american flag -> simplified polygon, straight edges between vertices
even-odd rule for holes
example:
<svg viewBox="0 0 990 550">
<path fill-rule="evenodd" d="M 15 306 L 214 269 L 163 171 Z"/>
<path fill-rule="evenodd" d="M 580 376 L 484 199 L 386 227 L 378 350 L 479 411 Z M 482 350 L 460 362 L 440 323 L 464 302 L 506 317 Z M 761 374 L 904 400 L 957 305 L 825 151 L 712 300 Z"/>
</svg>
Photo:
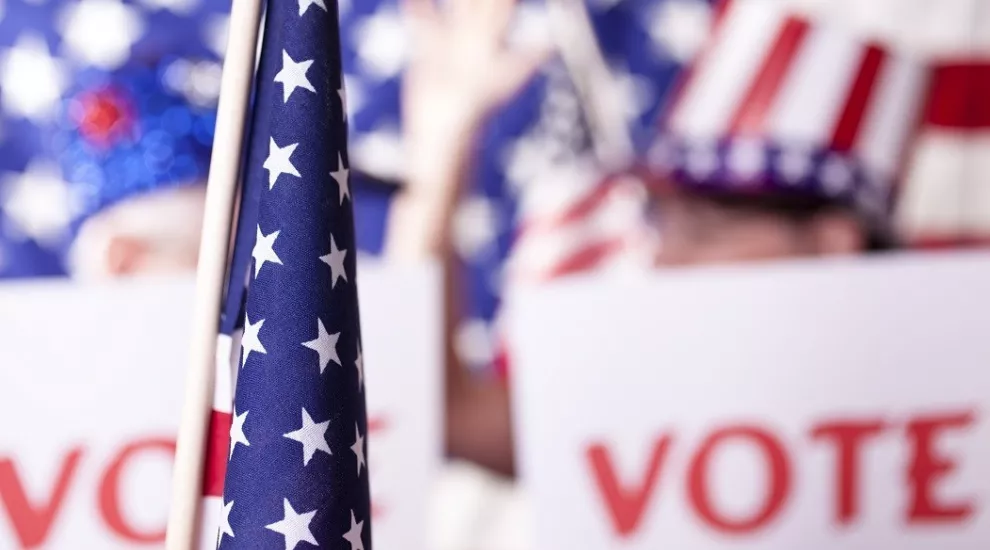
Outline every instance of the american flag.
<svg viewBox="0 0 990 550">
<path fill-rule="evenodd" d="M 354 226 L 348 169 L 346 101 L 342 83 L 337 5 L 323 0 L 268 3 L 238 232 L 218 350 L 216 389 L 207 456 L 201 524 L 203 548 L 337 548 L 359 550 L 371 549 L 370 503 L 366 449 L 367 424 L 355 270 Z"/>
</svg>

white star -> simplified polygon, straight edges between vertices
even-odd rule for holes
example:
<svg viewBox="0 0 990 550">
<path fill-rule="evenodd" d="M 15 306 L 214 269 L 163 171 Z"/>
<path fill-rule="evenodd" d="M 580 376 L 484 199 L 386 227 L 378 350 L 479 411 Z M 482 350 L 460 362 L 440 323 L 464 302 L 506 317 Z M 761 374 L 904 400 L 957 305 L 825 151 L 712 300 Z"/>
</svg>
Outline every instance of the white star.
<svg viewBox="0 0 990 550">
<path fill-rule="evenodd" d="M 614 79 L 614 96 L 621 105 L 621 109 L 624 115 L 629 118 L 635 118 L 640 116 L 652 106 L 656 93 L 653 82 L 648 78 L 636 74 L 620 64 L 614 64 L 611 68 Z"/>
<path fill-rule="evenodd" d="M 341 364 L 336 347 L 340 334 L 339 332 L 331 335 L 326 330 L 322 321 L 318 317 L 318 335 L 316 339 L 302 343 L 302 345 L 317 352 L 319 357 L 320 373 L 322 374 L 331 360 L 341 366 Z"/>
<path fill-rule="evenodd" d="M 229 14 L 212 14 L 204 17 L 205 21 L 203 25 L 204 43 L 209 47 L 212 52 L 221 57 L 225 54 L 229 30 Z"/>
<path fill-rule="evenodd" d="M 324 0 L 298 0 L 299 8 L 299 16 L 302 17 L 311 5 L 315 5 L 321 8 L 325 11 L 327 10 Z"/>
<path fill-rule="evenodd" d="M 348 115 L 347 94 L 343 86 L 337 90 L 341 103 L 342 115 L 344 120 L 347 121 Z"/>
<path fill-rule="evenodd" d="M 344 264 L 344 260 L 348 251 L 337 249 L 333 236 L 331 234 L 331 250 L 329 254 L 320 257 L 320 260 L 327 264 L 331 269 L 332 283 L 331 288 L 335 287 L 338 278 L 343 278 L 345 282 L 348 281 Z"/>
<path fill-rule="evenodd" d="M 547 8 L 543 5 L 525 2 L 521 2 L 515 6 L 513 19 L 508 30 L 506 44 L 530 51 L 540 50 L 550 46 L 552 38 L 552 29 Z"/>
<path fill-rule="evenodd" d="M 496 340 L 494 331 L 490 323 L 480 318 L 462 320 L 457 327 L 454 334 L 454 349 L 459 359 L 469 366 L 481 368 L 490 365 L 496 354 Z"/>
<path fill-rule="evenodd" d="M 221 512 L 219 524 L 219 532 L 217 542 L 217 547 L 218 549 L 223 539 L 224 535 L 228 535 L 233 538 L 235 535 L 230 524 L 229 517 L 235 501 L 231 501 L 228 503 L 224 503 L 221 509 Z"/>
<path fill-rule="evenodd" d="M 282 262 L 275 252 L 273 248 L 275 241 L 281 231 L 275 231 L 266 236 L 262 232 L 259 225 L 257 229 L 256 242 L 252 252 L 252 256 L 255 260 L 255 278 L 256 278 L 265 262 L 271 262 L 282 266 Z"/>
<path fill-rule="evenodd" d="M 357 370 L 359 381 L 359 391 L 363 389 L 363 377 L 364 373 L 363 358 L 361 350 L 360 343 L 358 343 L 357 350 L 357 356 L 355 360 L 355 366 Z"/>
<path fill-rule="evenodd" d="M 342 205 L 345 197 L 350 197 L 349 184 L 349 169 L 345 167 L 340 153 L 338 153 L 338 169 L 330 173 L 333 179 L 337 182 L 339 189 L 340 204 Z"/>
<path fill-rule="evenodd" d="M 186 100 L 194 105 L 207 108 L 215 108 L 218 103 L 222 73 L 222 64 L 210 61 L 201 61 L 194 63 L 190 63 L 188 78 L 182 89 L 182 93 Z"/>
<path fill-rule="evenodd" d="M 274 81 L 283 84 L 283 94 L 284 102 L 287 102 L 293 91 L 297 88 L 302 88 L 315 93 L 316 91 L 306 75 L 314 60 L 306 60 L 296 63 L 285 50 L 283 50 L 283 64 L 281 69 L 274 78 Z"/>
<path fill-rule="evenodd" d="M 361 73 L 382 80 L 397 76 L 406 62 L 408 51 L 408 42 L 406 30 L 401 14 L 394 8 L 380 9 L 354 25 L 353 35 L 357 41 L 355 45 L 361 65 Z"/>
<path fill-rule="evenodd" d="M 144 33 L 144 25 L 143 18 L 137 10 L 116 0 L 82 0 L 77 3 L 69 3 L 63 12 L 59 14 L 58 21 L 63 40 L 63 52 L 84 62 L 106 70 L 117 68 L 128 60 L 131 47 Z"/>
<path fill-rule="evenodd" d="M 848 191 L 853 182 L 854 175 L 853 170 L 848 161 L 842 157 L 832 156 L 825 161 L 821 167 L 820 176 L 823 187 L 830 196 L 838 196 L 843 194 Z"/>
<path fill-rule="evenodd" d="M 711 23 L 711 10 L 707 3 L 696 0 L 676 0 L 661 3 L 654 8 L 652 14 L 641 18 L 661 55 L 668 55 L 681 62 L 686 62 L 694 57 L 708 36 Z"/>
<path fill-rule="evenodd" d="M 275 523 L 267 525 L 266 528 L 281 534 L 284 536 L 285 550 L 292 550 L 302 541 L 318 546 L 317 542 L 309 528 L 310 523 L 317 512 L 316 510 L 300 514 L 295 512 L 287 498 L 283 502 L 284 515 L 283 519 Z"/>
<path fill-rule="evenodd" d="M 786 183 L 794 184 L 798 183 L 807 177 L 812 168 L 812 164 L 810 154 L 806 151 L 796 148 L 792 148 L 781 152 L 777 160 L 777 169 Z"/>
<path fill-rule="evenodd" d="M 34 120 L 50 119 L 58 107 L 61 97 L 68 85 L 65 69 L 60 62 L 51 56 L 47 46 L 41 37 L 28 33 L 23 33 L 16 43 L 0 57 L 0 80 L 3 84 L 2 104 L 4 111 Z"/>
<path fill-rule="evenodd" d="M 498 223 L 498 213 L 492 201 L 484 196 L 474 196 L 461 202 L 455 211 L 452 222 L 452 237 L 454 246 L 461 258 L 471 261 L 480 259 L 483 255 L 491 251 L 497 235 Z"/>
<path fill-rule="evenodd" d="M 760 174 L 765 168 L 766 161 L 764 149 L 757 140 L 743 138 L 735 141 L 732 145 L 729 153 L 728 160 L 729 167 L 733 174 L 744 179 L 750 179 Z"/>
<path fill-rule="evenodd" d="M 257 352 L 267 354 L 267 352 L 260 340 L 260 331 L 265 321 L 263 319 L 252 325 L 246 314 L 244 332 L 241 340 L 242 354 L 241 367 L 243 368 L 252 352 Z"/>
<path fill-rule="evenodd" d="M 361 473 L 361 469 L 365 464 L 364 442 L 364 438 L 361 434 L 358 425 L 355 423 L 356 441 L 350 448 L 355 455 L 357 460 L 358 476 L 360 477 Z"/>
<path fill-rule="evenodd" d="M 269 180 L 270 190 L 274 187 L 276 181 L 280 175 L 285 174 L 301 177 L 300 173 L 291 162 L 290 158 L 299 143 L 294 143 L 280 148 L 276 143 L 273 138 L 270 138 L 270 152 L 268 157 L 264 163 L 263 168 L 269 171 Z"/>
<path fill-rule="evenodd" d="M 237 444 L 242 444 L 246 447 L 251 445 L 244 432 L 244 425 L 249 411 L 245 411 L 241 414 L 237 415 L 235 410 L 230 431 L 230 438 L 229 459 L 231 459 Z"/>
<path fill-rule="evenodd" d="M 0 204 L 3 208 L 9 221 L 25 236 L 32 238 L 45 245 L 54 246 L 65 234 L 67 227 L 79 210 L 80 202 L 78 197 L 61 177 L 57 167 L 52 164 L 37 161 L 31 163 L 23 174 L 7 176 L 5 185 L 0 185 Z"/>
<path fill-rule="evenodd" d="M 395 125 L 384 124 L 375 128 L 369 133 L 356 135 L 354 140 L 349 145 L 349 158 L 352 164 L 360 166 L 364 172 L 387 179 L 401 178 L 404 171 L 404 153 L 401 132 Z"/>
<path fill-rule="evenodd" d="M 548 158 L 543 140 L 530 135 L 524 135 L 513 142 L 507 143 L 501 154 L 502 168 L 508 182 L 512 187 L 514 191 L 518 192 L 534 180 L 545 167 Z"/>
<path fill-rule="evenodd" d="M 343 535 L 343 538 L 349 542 L 351 546 L 351 550 L 364 550 L 363 539 L 362 541 L 363 533 L 363 525 L 364 521 L 356 522 L 356 519 L 353 510 L 351 512 L 351 525 L 349 531 Z"/>
<path fill-rule="evenodd" d="M 685 161 L 686 169 L 691 176 L 700 180 L 704 180 L 708 178 L 718 169 L 719 163 L 719 158 L 712 144 L 702 143 L 695 144 L 687 151 Z"/>
<path fill-rule="evenodd" d="M 338 93 L 341 97 L 345 122 L 349 116 L 361 110 L 364 104 L 366 92 L 360 76 L 362 75 L 345 73 L 343 76 L 343 82 L 341 88 Z"/>
<path fill-rule="evenodd" d="M 330 423 L 329 419 L 323 422 L 315 423 L 305 408 L 302 408 L 302 427 L 295 431 L 284 434 L 284 437 L 294 440 L 301 443 L 303 447 L 303 461 L 305 467 L 317 451 L 323 451 L 332 456 L 332 453 L 325 437 Z"/>
</svg>

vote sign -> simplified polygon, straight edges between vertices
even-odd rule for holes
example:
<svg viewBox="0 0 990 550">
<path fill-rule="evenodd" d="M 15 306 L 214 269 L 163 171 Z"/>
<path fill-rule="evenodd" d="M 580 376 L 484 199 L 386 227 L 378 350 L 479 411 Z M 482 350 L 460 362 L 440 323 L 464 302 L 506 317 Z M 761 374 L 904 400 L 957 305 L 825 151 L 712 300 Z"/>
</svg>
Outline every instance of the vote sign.
<svg viewBox="0 0 990 550">
<path fill-rule="evenodd" d="M 535 511 L 539 548 L 548 549 L 812 550 L 896 548 L 900 550 L 989 548 L 990 536 L 990 346 L 986 346 L 990 317 L 990 257 L 959 255 L 732 269 L 695 270 L 615 282 L 596 277 L 522 290 L 512 298 L 510 322 L 522 474 Z"/>
<path fill-rule="evenodd" d="M 0 520 L 0 548 L 98 548 L 102 550 L 163 546 L 169 501 L 171 467 L 185 381 L 193 287 L 191 278 L 80 286 L 65 282 L 0 285 Z M 422 550 L 426 544 L 427 500 L 442 457 L 440 439 L 440 329 L 438 276 L 433 269 L 361 265 L 359 288 L 368 393 L 369 459 L 376 544 Z"/>
</svg>

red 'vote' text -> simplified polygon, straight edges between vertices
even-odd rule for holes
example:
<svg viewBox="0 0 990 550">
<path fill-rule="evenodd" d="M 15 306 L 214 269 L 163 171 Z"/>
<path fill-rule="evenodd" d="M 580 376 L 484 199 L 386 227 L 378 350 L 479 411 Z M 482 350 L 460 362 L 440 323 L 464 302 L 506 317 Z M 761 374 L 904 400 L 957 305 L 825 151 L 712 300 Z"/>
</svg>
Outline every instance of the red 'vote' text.
<svg viewBox="0 0 990 550">
<path fill-rule="evenodd" d="M 633 475 L 621 475 L 616 469 L 612 451 L 605 443 L 592 443 L 585 450 L 585 459 L 614 532 L 622 538 L 639 532 L 652 501 L 661 498 L 664 487 L 674 483 L 686 483 L 686 505 L 704 524 L 719 532 L 738 535 L 756 533 L 770 525 L 786 508 L 789 498 L 796 489 L 793 463 L 798 455 L 770 429 L 756 424 L 734 424 L 713 428 L 695 448 L 688 450 L 690 458 L 686 470 L 665 472 L 666 459 L 678 443 L 675 433 L 663 433 L 653 441 L 644 469 Z M 900 438 L 906 446 L 908 459 L 901 477 L 907 485 L 908 499 L 903 520 L 907 524 L 963 523 L 975 513 L 976 499 L 972 497 L 955 500 L 940 499 L 938 487 L 960 466 L 961 458 L 939 450 L 939 440 L 948 435 L 959 436 L 974 428 L 977 420 L 973 410 L 960 410 L 943 413 L 919 415 L 897 422 L 881 418 L 828 420 L 812 425 L 801 445 L 819 445 L 830 449 L 833 455 L 832 482 L 835 486 L 835 501 L 828 504 L 833 521 L 839 525 L 849 525 L 861 518 L 860 500 L 864 484 L 860 463 L 865 448 L 877 439 L 890 437 Z M 757 505 L 742 516 L 730 516 L 719 509 L 719 502 L 709 483 L 714 459 L 729 444 L 747 445 L 757 451 L 768 474 Z"/>
<path fill-rule="evenodd" d="M 0 515 L 6 514 L 18 547 L 27 549 L 38 548 L 46 544 L 51 534 L 65 512 L 65 502 L 72 491 L 93 490 L 86 473 L 79 471 L 83 464 L 93 460 L 92 450 L 80 445 L 70 448 L 62 454 L 53 471 L 45 474 L 51 481 L 39 496 L 37 490 L 29 492 L 23 481 L 27 477 L 23 470 L 33 465 L 17 461 L 13 456 L 0 456 Z M 135 439 L 115 449 L 106 462 L 101 464 L 96 477 L 96 489 L 93 500 L 87 500 L 95 509 L 104 529 L 115 537 L 134 546 L 163 543 L 165 537 L 165 524 L 154 528 L 138 527 L 128 515 L 125 496 L 128 489 L 125 479 L 128 471 L 142 460 L 172 460 L 175 448 L 175 438 L 152 438 Z M 388 428 L 384 418 L 369 419 L 369 433 L 378 438 Z M 384 511 L 377 501 L 372 513 L 378 518 Z M 6 548 L 4 537 L 0 536 L 0 547 Z"/>
</svg>

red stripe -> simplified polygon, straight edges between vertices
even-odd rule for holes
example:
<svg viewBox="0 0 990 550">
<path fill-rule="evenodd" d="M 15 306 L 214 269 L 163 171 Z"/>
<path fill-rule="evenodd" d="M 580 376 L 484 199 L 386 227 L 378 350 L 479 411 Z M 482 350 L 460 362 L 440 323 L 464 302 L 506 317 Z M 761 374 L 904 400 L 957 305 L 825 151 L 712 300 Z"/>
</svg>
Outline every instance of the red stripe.
<svg viewBox="0 0 990 550">
<path fill-rule="evenodd" d="M 496 353 L 493 362 L 493 367 L 499 379 L 503 381 L 508 380 L 510 369 L 510 363 L 508 353 L 504 339 L 500 340 L 496 348 Z"/>
<path fill-rule="evenodd" d="M 536 218 L 526 221 L 518 230 L 518 236 L 529 235 L 533 233 L 548 232 L 587 217 L 603 202 L 615 187 L 614 180 L 605 180 L 597 185 L 585 196 L 562 212 L 546 218 Z"/>
<path fill-rule="evenodd" d="M 947 250 L 949 251 L 962 249 L 983 248 L 990 248 L 990 236 L 921 236 L 917 238 L 909 240 L 908 244 L 910 249 L 938 251 Z"/>
<path fill-rule="evenodd" d="M 714 28 L 720 25 L 733 2 L 732 0 L 716 0 L 715 4 L 712 11 L 712 27 Z"/>
<path fill-rule="evenodd" d="M 832 137 L 832 147 L 839 151 L 847 151 L 852 149 L 863 123 L 869 100 L 874 89 L 881 69 L 888 55 L 878 46 L 871 43 L 862 59 L 856 76 Z"/>
<path fill-rule="evenodd" d="M 373 417 L 368 419 L 367 424 L 367 428 L 369 433 L 373 433 L 381 431 L 387 429 L 389 425 L 388 421 L 383 417 Z"/>
<path fill-rule="evenodd" d="M 809 28 L 807 21 L 789 17 L 781 27 L 768 55 L 751 83 L 749 88 L 731 122 L 730 131 L 733 135 L 759 133 L 763 128 L 765 119 L 777 95 Z"/>
<path fill-rule="evenodd" d="M 367 430 L 369 435 L 385 430 L 389 427 L 389 422 L 383 417 L 372 417 L 367 419 Z M 386 509 L 383 505 L 373 502 L 371 504 L 371 512 L 372 518 L 380 518 L 386 514 Z"/>
<path fill-rule="evenodd" d="M 718 43 L 727 14 L 736 5 L 736 0 L 718 0 L 713 10 L 713 18 L 710 35 L 704 43 L 692 63 L 687 64 L 676 79 L 667 95 L 666 99 L 662 100 L 658 115 L 655 123 L 661 127 L 669 122 L 674 116 L 684 94 L 693 81 L 699 67 L 703 67 L 713 48 Z"/>
<path fill-rule="evenodd" d="M 955 129 L 983 129 L 990 128 L 990 58 L 941 63 L 934 68 L 933 85 L 926 111 L 925 120 L 926 124 Z"/>
<path fill-rule="evenodd" d="M 611 255 L 625 246 L 626 241 L 623 237 L 600 241 L 587 245 L 558 263 L 542 276 L 541 280 L 550 280 L 581 272 L 593 268 Z"/>
<path fill-rule="evenodd" d="M 229 435 L 232 423 L 232 415 L 228 413 L 223 413 L 216 411 L 211 411 L 209 423 L 205 462 L 204 482 L 203 487 L 204 496 L 222 496 L 229 448 Z"/>
</svg>

